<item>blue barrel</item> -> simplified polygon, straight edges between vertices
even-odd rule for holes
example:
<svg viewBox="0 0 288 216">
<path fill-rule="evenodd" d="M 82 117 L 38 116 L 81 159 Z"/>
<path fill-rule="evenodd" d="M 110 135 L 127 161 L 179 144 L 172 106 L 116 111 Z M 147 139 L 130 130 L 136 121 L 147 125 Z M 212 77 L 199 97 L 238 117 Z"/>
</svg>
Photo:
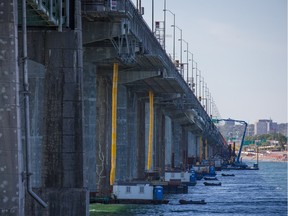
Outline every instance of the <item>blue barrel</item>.
<svg viewBox="0 0 288 216">
<path fill-rule="evenodd" d="M 211 174 L 215 174 L 215 170 L 214 166 L 210 166 L 209 169 L 209 173 Z"/>
<path fill-rule="evenodd" d="M 154 187 L 153 196 L 154 200 L 163 200 L 163 187 L 161 186 L 156 186 Z"/>
<path fill-rule="evenodd" d="M 190 178 L 190 182 L 196 182 L 196 176 L 197 178 L 196 173 L 194 169 L 191 169 L 190 171 L 191 173 Z"/>
</svg>

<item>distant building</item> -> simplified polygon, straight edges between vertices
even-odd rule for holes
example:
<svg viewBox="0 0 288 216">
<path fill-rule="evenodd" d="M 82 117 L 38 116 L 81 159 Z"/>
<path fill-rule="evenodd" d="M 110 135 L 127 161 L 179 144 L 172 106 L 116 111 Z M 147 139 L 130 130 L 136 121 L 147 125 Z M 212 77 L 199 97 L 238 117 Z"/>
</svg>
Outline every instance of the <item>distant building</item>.
<svg viewBox="0 0 288 216">
<path fill-rule="evenodd" d="M 257 120 L 259 121 L 255 123 L 254 130 L 254 135 L 271 134 L 276 133 L 280 133 L 286 136 L 287 136 L 288 124 L 288 123 L 284 123 L 278 124 L 277 122 L 273 122 L 270 118 L 270 120 L 264 119 L 260 119 L 262 120 Z"/>
<path fill-rule="evenodd" d="M 253 124 L 249 124 L 247 128 L 246 135 L 247 136 L 253 136 L 255 133 L 255 125 Z"/>
<path fill-rule="evenodd" d="M 280 123 L 282 124 L 278 124 L 278 128 L 277 132 L 282 134 L 287 137 L 288 135 L 288 123 Z"/>
<path fill-rule="evenodd" d="M 259 121 L 255 123 L 255 132 L 254 134 L 256 135 L 269 134 L 272 122 L 272 120 L 269 120 L 263 119 L 261 120 L 257 120 Z"/>
</svg>

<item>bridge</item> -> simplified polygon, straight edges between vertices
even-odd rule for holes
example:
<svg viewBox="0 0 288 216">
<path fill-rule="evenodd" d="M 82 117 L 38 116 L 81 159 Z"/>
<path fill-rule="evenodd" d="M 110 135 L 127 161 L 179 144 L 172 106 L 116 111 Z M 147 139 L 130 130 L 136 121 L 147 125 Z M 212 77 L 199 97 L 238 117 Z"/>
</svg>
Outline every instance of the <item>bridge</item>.
<svg viewBox="0 0 288 216">
<path fill-rule="evenodd" d="M 0 87 L 1 91 L 0 98 L 0 215 L 89 215 L 89 193 L 107 193 L 114 182 L 145 178 L 145 172 L 156 170 L 163 176 L 165 169 L 184 168 L 212 158 L 217 155 L 224 157 L 229 150 L 222 136 L 212 121 L 211 116 L 196 97 L 191 84 L 186 82 L 179 69 L 169 57 L 134 5 L 128 0 L 78 0 L 74 1 L 44 0 L 7 0 L 0 3 Z"/>
</svg>

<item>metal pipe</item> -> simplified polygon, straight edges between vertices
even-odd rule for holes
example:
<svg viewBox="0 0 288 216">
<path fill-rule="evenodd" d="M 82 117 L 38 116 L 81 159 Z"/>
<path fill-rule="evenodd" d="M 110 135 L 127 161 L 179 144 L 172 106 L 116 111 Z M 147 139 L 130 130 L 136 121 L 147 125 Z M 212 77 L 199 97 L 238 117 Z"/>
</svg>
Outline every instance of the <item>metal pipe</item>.
<svg viewBox="0 0 288 216">
<path fill-rule="evenodd" d="M 62 32 L 62 0 L 59 0 L 59 16 L 58 31 L 61 32 Z"/>
<path fill-rule="evenodd" d="M 166 0 L 164 0 L 164 27 L 163 32 L 164 36 L 163 40 L 164 39 L 163 43 L 164 47 L 164 50 L 166 50 Z"/>
<path fill-rule="evenodd" d="M 66 23 L 65 21 L 66 27 L 68 27 L 70 26 L 70 0 L 66 0 L 65 8 L 66 14 Z"/>
<path fill-rule="evenodd" d="M 49 2 L 49 16 L 50 20 L 54 20 L 52 19 L 53 15 L 53 9 L 52 11 L 53 7 L 52 4 L 53 6 L 53 1 L 51 0 Z"/>
<path fill-rule="evenodd" d="M 26 13 L 26 0 L 22 0 L 22 21 L 23 47 L 23 81 L 24 103 L 24 110 L 25 136 L 25 140 L 26 162 L 26 179 L 27 191 L 31 197 L 37 201 L 42 207 L 47 208 L 48 206 L 38 195 L 33 192 L 30 178 L 32 174 L 31 172 L 30 155 L 31 155 L 30 148 L 30 128 L 29 97 L 29 85 L 28 74 L 27 41 L 27 25 L 26 18 L 27 20 Z"/>
<path fill-rule="evenodd" d="M 149 91 L 149 134 L 148 147 L 148 151 L 147 168 L 148 172 L 151 168 L 152 150 L 153 143 L 153 139 L 154 121 L 154 93 L 151 91 Z"/>
<path fill-rule="evenodd" d="M 110 185 L 113 185 L 115 180 L 116 164 L 116 148 L 117 128 L 117 104 L 118 78 L 118 63 L 114 63 L 113 72 L 113 78 L 112 97 L 112 124 L 111 128 L 112 128 L 111 147 L 111 161 L 110 180 Z"/>
<path fill-rule="evenodd" d="M 154 35 L 154 0 L 152 0 L 152 31 Z"/>
</svg>

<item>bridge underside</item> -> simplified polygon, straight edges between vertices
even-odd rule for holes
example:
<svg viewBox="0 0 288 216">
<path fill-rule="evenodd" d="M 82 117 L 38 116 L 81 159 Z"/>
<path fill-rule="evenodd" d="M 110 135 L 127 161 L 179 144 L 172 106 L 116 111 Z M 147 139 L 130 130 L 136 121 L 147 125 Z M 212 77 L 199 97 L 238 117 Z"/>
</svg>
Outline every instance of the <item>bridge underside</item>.
<svg viewBox="0 0 288 216">
<path fill-rule="evenodd" d="M 0 83 L 9 90 L 6 96 L 0 97 L 0 142 L 5 144 L 0 146 L 0 162 L 1 166 L 12 160 L 15 166 L 0 170 L 0 182 L 9 182 L 9 197 L 17 193 L 17 198 L 9 200 L 9 206 L 1 199 L 0 209 L 17 209 L 16 215 L 40 215 L 88 215 L 89 191 L 107 195 L 111 189 L 109 180 L 111 164 L 111 153 L 113 64 L 119 64 L 117 102 L 117 130 L 116 181 L 130 181 L 134 179 L 144 179 L 145 171 L 158 170 L 163 176 L 165 169 L 181 168 L 185 169 L 194 164 L 221 154 L 226 150 L 225 142 L 209 116 L 179 72 L 130 1 L 126 1 L 125 5 L 119 3 L 118 8 L 111 8 L 107 0 L 87 1 L 57 1 L 39 0 L 27 0 L 27 41 L 22 40 L 23 34 L 21 13 L 23 9 L 21 1 L 9 0 L 0 7 L 0 25 L 12 31 L 0 32 L 0 47 L 3 51 L 0 55 Z M 27 59 L 27 64 L 29 79 L 30 147 L 32 153 L 29 159 L 33 175 L 27 173 L 21 138 L 25 131 L 22 102 L 24 96 L 22 87 L 24 63 Z M 154 98 L 153 130 L 151 168 L 147 170 L 150 123 L 150 107 L 149 92 L 153 92 Z M 30 178 L 33 190 L 49 205 L 45 210 L 25 192 L 25 183 Z M 23 48 L 27 45 L 28 55 L 23 57 Z M 2 20 L 2 16 L 11 18 Z M 12 141 L 18 145 L 11 145 Z M 18 59 L 22 60 L 19 66 Z"/>
</svg>

